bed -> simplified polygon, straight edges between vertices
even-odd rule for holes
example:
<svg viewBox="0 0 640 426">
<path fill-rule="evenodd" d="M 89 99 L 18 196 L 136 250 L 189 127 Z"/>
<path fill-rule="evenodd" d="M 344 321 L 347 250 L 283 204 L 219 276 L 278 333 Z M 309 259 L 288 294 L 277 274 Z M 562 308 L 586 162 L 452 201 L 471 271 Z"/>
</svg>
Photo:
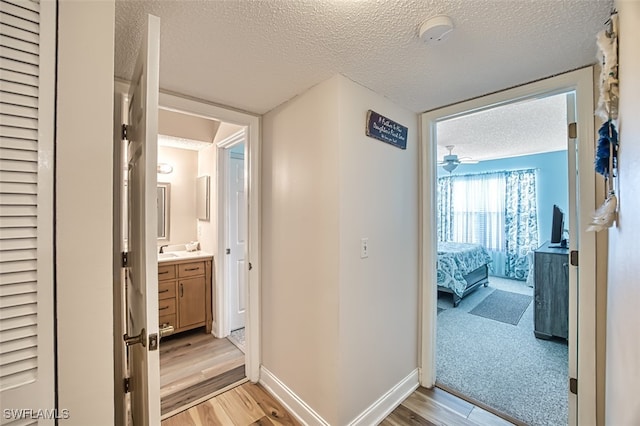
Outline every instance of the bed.
<svg viewBox="0 0 640 426">
<path fill-rule="evenodd" d="M 488 266 L 492 261 L 486 249 L 481 245 L 477 244 L 450 242 L 438 242 L 437 271 L 437 279 L 438 291 L 450 293 L 453 295 L 453 304 L 456 308 L 461 300 L 467 295 L 482 285 L 488 286 Z"/>
</svg>

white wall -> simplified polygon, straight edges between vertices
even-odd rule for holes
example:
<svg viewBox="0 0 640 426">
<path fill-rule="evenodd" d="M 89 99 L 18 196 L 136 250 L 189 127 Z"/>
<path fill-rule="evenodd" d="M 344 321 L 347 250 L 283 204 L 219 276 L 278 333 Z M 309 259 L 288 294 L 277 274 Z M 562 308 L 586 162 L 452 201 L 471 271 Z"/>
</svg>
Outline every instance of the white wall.
<svg viewBox="0 0 640 426">
<path fill-rule="evenodd" d="M 169 240 L 159 240 L 157 245 L 166 244 L 183 244 L 197 240 L 196 195 L 196 179 L 198 175 L 198 151 L 158 146 L 158 163 L 170 163 L 173 167 L 173 172 L 168 174 L 157 174 L 158 182 L 170 183 L 170 221 Z"/>
<path fill-rule="evenodd" d="M 416 114 L 395 105 L 383 97 L 341 76 L 337 75 L 265 115 L 263 122 L 263 247 L 263 284 L 262 295 L 263 365 L 329 424 L 343 425 L 353 420 L 417 368 L 418 334 L 418 118 Z M 409 127 L 408 150 L 403 150 L 365 136 L 366 113 L 369 108 Z M 368 259 L 360 259 L 360 238 L 369 238 L 370 254 Z"/>
<path fill-rule="evenodd" d="M 262 364 L 283 382 L 330 424 L 337 424 L 338 385 L 337 378 L 337 367 L 339 359 L 338 334 L 339 225 L 338 220 L 338 127 L 339 113 L 338 102 L 339 78 L 334 78 L 314 87 L 304 94 L 269 112 L 263 117 L 262 198 Z"/>
<path fill-rule="evenodd" d="M 339 342 L 340 350 L 339 385 L 340 417 L 338 424 L 346 424 L 416 369 L 418 364 L 418 299 L 418 115 L 396 105 L 385 98 L 344 77 L 340 77 L 339 143 L 340 147 L 340 289 Z M 403 150 L 365 135 L 366 113 L 370 109 L 409 128 L 407 149 Z M 360 259 L 360 238 L 368 238 L 369 258 Z"/>
<path fill-rule="evenodd" d="M 609 231 L 608 315 L 607 323 L 606 425 L 640 425 L 640 315 L 637 308 L 640 303 L 640 267 L 637 262 L 640 251 L 640 148 L 640 122 L 637 117 L 640 106 L 640 53 L 637 48 L 640 37 L 640 2 L 630 0 L 616 1 L 620 19 L 619 63 L 620 95 L 619 134 L 620 145 L 619 156 L 619 218 L 617 226 Z"/>
<path fill-rule="evenodd" d="M 69 410 L 70 418 L 59 422 L 66 425 L 110 425 L 114 424 L 113 373 L 112 218 L 113 98 L 114 7 L 114 1 L 89 2 L 59 1 L 57 126 L 56 193 L 56 224 L 58 392 L 59 408 Z"/>
<path fill-rule="evenodd" d="M 197 220 L 197 238 L 200 243 L 201 249 L 210 253 L 214 254 L 214 262 L 216 262 L 218 229 L 217 228 L 217 156 L 217 147 L 214 143 L 211 146 L 204 148 L 198 152 L 198 176 L 210 175 L 209 210 L 209 221 Z"/>
</svg>

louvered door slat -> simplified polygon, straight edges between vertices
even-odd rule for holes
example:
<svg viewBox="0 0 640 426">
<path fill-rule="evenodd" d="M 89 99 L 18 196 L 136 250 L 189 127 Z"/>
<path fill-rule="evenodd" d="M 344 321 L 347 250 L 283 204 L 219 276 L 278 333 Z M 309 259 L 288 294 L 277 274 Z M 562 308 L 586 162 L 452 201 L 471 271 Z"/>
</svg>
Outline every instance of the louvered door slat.
<svg viewBox="0 0 640 426">
<path fill-rule="evenodd" d="M 24 282 L 26 283 L 6 284 L 0 286 L 0 296 L 9 296 L 24 293 L 35 293 L 37 290 L 37 284 L 34 282 Z M 20 326 L 29 325 L 32 323 L 25 323 Z M 29 317 L 24 317 L 25 320 L 29 320 Z M 35 325 L 35 316 L 32 320 Z M 16 328 L 14 327 L 7 327 L 10 328 Z"/>
<path fill-rule="evenodd" d="M 2 200 L 4 205 L 9 205 L 20 206 L 18 205 L 27 206 L 37 206 L 37 196 L 33 195 L 23 194 L 2 194 L 2 197 L 6 200 Z"/>
<path fill-rule="evenodd" d="M 30 53 L 25 52 L 5 46 L 0 46 L 0 56 L 12 60 L 28 64 L 38 66 L 38 55 Z"/>
<path fill-rule="evenodd" d="M 38 161 L 38 153 L 35 151 L 26 150 L 12 149 L 0 148 L 0 159 L 5 160 L 27 161 L 35 163 L 39 162 Z"/>
<path fill-rule="evenodd" d="M 4 1 L 0 3 L 0 11 L 4 14 L 9 14 L 20 18 L 20 20 L 32 23 L 38 24 L 39 20 L 39 14 L 37 10 L 31 5 L 33 7 L 28 7 L 30 3 L 26 2 L 20 2 Z"/>
<path fill-rule="evenodd" d="M 33 217 L 38 217 L 33 206 L 15 205 L 0 205 L 0 217 L 22 216 Z M 4 249 L 4 247 L 0 247 L 0 251 Z"/>
<path fill-rule="evenodd" d="M 37 98 L 38 94 L 38 90 L 37 87 L 5 80 L 0 80 L 0 91 L 21 95 L 29 97 Z"/>
<path fill-rule="evenodd" d="M 32 118 L 28 117 L 24 117 L 11 115 L 0 115 L 0 122 L 2 126 L 18 127 L 19 128 L 33 129 L 37 130 L 37 126 L 38 124 L 37 119 Z"/>
<path fill-rule="evenodd" d="M 37 230 L 34 228 L 0 228 L 0 240 L 6 239 L 27 238 L 37 238 Z"/>
<path fill-rule="evenodd" d="M 37 173 L 37 163 L 33 162 L 29 162 L 9 160 L 1 159 L 0 157 L 0 170 L 10 171 L 23 172 Z"/>
<path fill-rule="evenodd" d="M 37 120 L 38 118 L 38 112 L 37 108 L 30 108 L 22 106 L 4 103 L 0 103 L 0 115 L 5 116 L 14 116 L 18 117 L 29 118 Z M 4 121 L 4 118 L 0 118 L 0 120 Z"/>
<path fill-rule="evenodd" d="M 16 351 L 11 352 L 4 354 L 0 354 L 0 365 L 13 363 L 21 360 L 22 359 L 32 359 L 37 357 L 37 352 L 36 348 L 30 347 L 32 348 L 27 348 Z"/>
<path fill-rule="evenodd" d="M 7 2 L 0 2 L 0 21 L 6 24 L 35 34 L 39 34 L 39 24 L 35 23 L 28 20 L 22 19 L 2 9 Z"/>
<path fill-rule="evenodd" d="M 38 268 L 35 260 L 20 260 L 22 261 L 4 262 L 0 262 L 0 274 L 13 273 L 21 272 L 34 271 Z"/>
<path fill-rule="evenodd" d="M 5 314 L 4 318 L 8 319 L 37 314 L 37 303 L 32 303 L 34 304 L 23 305 L 8 307 L 2 309 L 3 314 Z M 2 332 L 0 330 L 0 335 Z"/>
<path fill-rule="evenodd" d="M 20 216 L 18 217 L 0 217 L 0 228 L 23 228 L 27 227 L 34 228 L 37 226 L 37 217 L 33 216 Z"/>
<path fill-rule="evenodd" d="M 24 272 L 0 275 L 0 285 L 14 284 L 19 283 L 33 282 L 37 281 L 37 275 L 36 271 L 28 271 Z"/>
<path fill-rule="evenodd" d="M 12 37 L 9 37 L 3 34 L 0 34 L 0 45 L 23 52 L 35 55 L 39 55 L 39 47 L 37 43 L 33 43 Z"/>
<path fill-rule="evenodd" d="M 0 171 L 0 182 L 24 183 L 28 183 L 37 184 L 37 175 L 32 173 L 12 172 L 8 171 L 6 172 Z"/>
<path fill-rule="evenodd" d="M 39 39 L 38 34 L 34 33 L 12 26 L 5 24 L 4 19 L 0 24 L 0 31 L 7 36 L 15 38 L 21 40 L 34 43 L 38 43 Z"/>
<path fill-rule="evenodd" d="M 33 140 L 26 140 L 11 138 L 4 137 L 0 136 L 0 147 L 8 149 L 17 149 L 33 151 L 38 151 L 38 146 L 37 141 Z"/>
<path fill-rule="evenodd" d="M 14 71 L 12 70 L 0 69 L 0 79 L 37 88 L 38 86 L 38 75 L 32 75 Z"/>
<path fill-rule="evenodd" d="M 0 193 L 7 194 L 30 194 L 37 195 L 37 184 L 23 183 L 4 182 L 0 182 Z"/>
<path fill-rule="evenodd" d="M 6 92 L 2 92 L 0 95 L 2 99 L 2 102 L 9 104 L 22 106 L 37 109 L 38 107 L 38 98 L 30 97 L 12 93 Z"/>
<path fill-rule="evenodd" d="M 0 297 L 0 309 L 8 307 L 21 306 L 36 303 L 37 297 L 36 293 L 35 292 L 31 293 L 18 294 L 5 296 Z M 5 332 L 3 330 L 0 335 Z M 22 328 L 27 329 L 27 326 Z"/>
</svg>

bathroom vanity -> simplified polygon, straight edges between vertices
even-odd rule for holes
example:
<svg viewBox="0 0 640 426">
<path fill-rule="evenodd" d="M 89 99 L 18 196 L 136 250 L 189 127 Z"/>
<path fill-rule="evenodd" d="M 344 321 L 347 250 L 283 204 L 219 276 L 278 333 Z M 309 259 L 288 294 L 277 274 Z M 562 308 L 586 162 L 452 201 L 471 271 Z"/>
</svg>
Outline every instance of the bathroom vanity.
<svg viewBox="0 0 640 426">
<path fill-rule="evenodd" d="M 158 261 L 159 324 L 161 329 L 167 326 L 173 326 L 175 333 L 199 327 L 205 326 L 205 332 L 210 334 L 212 326 L 212 265 L 213 255 L 198 250 L 197 252 L 172 252 L 160 254 Z"/>
</svg>

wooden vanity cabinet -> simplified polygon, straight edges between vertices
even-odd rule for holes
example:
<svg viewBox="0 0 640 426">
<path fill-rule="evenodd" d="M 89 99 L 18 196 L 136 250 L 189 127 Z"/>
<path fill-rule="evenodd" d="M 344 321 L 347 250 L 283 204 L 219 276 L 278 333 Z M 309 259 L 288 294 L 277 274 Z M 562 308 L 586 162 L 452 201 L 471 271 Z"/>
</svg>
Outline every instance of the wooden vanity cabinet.
<svg viewBox="0 0 640 426">
<path fill-rule="evenodd" d="M 212 282 L 212 257 L 201 257 L 189 259 L 177 260 L 160 263 L 158 268 L 159 323 L 161 328 L 165 326 L 170 325 L 174 327 L 174 333 L 180 332 L 198 327 L 205 326 L 205 332 L 210 334 L 212 326 L 212 302 L 211 298 Z"/>
</svg>

